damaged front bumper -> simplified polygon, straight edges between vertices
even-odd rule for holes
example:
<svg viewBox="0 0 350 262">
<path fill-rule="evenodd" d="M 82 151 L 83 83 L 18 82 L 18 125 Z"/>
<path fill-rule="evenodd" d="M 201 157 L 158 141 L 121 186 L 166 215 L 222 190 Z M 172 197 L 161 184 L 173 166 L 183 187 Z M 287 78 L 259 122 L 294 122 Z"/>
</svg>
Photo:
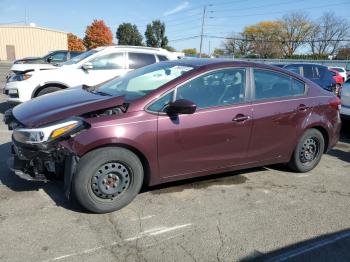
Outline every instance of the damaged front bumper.
<svg viewBox="0 0 350 262">
<path fill-rule="evenodd" d="M 69 198 L 71 189 L 71 182 L 76 169 L 76 166 L 79 160 L 79 157 L 58 144 L 53 145 L 45 150 L 41 149 L 37 146 L 20 144 L 13 140 L 11 149 L 12 157 L 8 159 L 7 163 L 14 174 L 23 179 L 30 181 L 37 181 L 46 182 L 53 179 L 64 179 L 64 189 L 66 197 Z"/>
</svg>

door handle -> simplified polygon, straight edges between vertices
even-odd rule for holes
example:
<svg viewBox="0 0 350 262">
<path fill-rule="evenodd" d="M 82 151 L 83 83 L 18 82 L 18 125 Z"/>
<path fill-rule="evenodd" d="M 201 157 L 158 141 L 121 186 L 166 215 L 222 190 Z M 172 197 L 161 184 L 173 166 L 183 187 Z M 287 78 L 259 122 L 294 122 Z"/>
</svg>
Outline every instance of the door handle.
<svg viewBox="0 0 350 262">
<path fill-rule="evenodd" d="M 304 104 L 300 104 L 297 108 L 298 111 L 305 111 L 310 108 L 311 107 L 309 107 Z"/>
<path fill-rule="evenodd" d="M 242 122 L 246 121 L 250 119 L 250 116 L 245 115 L 241 114 L 237 114 L 232 120 L 234 122 Z"/>
</svg>

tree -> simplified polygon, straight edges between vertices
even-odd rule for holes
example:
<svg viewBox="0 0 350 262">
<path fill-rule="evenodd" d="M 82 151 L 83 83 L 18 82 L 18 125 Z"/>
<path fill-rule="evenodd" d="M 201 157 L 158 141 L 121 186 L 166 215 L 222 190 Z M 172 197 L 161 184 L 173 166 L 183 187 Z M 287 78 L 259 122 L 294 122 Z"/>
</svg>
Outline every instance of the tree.
<svg viewBox="0 0 350 262">
<path fill-rule="evenodd" d="M 336 56 L 336 59 L 343 60 L 349 60 L 350 58 L 350 47 L 342 47 L 344 48 L 340 48 Z"/>
<path fill-rule="evenodd" d="M 337 17 L 333 12 L 329 12 L 323 14 L 320 19 L 314 23 L 310 37 L 309 43 L 312 54 L 315 54 L 319 56 L 323 56 L 334 55 L 342 45 L 342 41 L 347 35 L 350 28 L 349 22 L 348 22 L 342 18 Z"/>
<path fill-rule="evenodd" d="M 189 48 L 187 49 L 183 49 L 182 52 L 187 56 L 197 56 L 198 54 L 196 48 Z"/>
<path fill-rule="evenodd" d="M 165 24 L 163 23 L 159 20 L 154 20 L 156 21 L 152 21 L 152 23 L 147 25 L 146 32 L 145 30 L 146 45 L 152 47 L 160 47 L 164 48 L 167 47 L 168 43 L 168 39 L 165 35 Z"/>
<path fill-rule="evenodd" d="M 249 42 L 249 49 L 255 54 L 262 58 L 278 58 L 282 56 L 282 48 L 280 39 L 281 31 L 281 26 L 282 28 L 281 22 L 277 21 L 262 21 L 260 23 L 246 27 L 243 33 L 244 38 Z"/>
<path fill-rule="evenodd" d="M 87 26 L 85 33 L 84 42 L 85 47 L 88 49 L 97 48 L 95 47 L 112 45 L 113 36 L 111 30 L 108 28 L 103 20 L 94 20 L 90 26 Z"/>
<path fill-rule="evenodd" d="M 247 36 L 243 33 L 239 33 L 238 35 L 233 35 L 225 40 L 223 43 L 224 49 L 226 54 L 229 55 L 233 55 L 236 57 L 241 57 L 250 54 L 252 45 L 246 40 Z"/>
<path fill-rule="evenodd" d="M 124 24 L 120 24 L 118 28 L 116 33 L 116 37 L 118 40 L 118 44 L 120 45 L 124 45 L 143 46 L 142 41 L 143 37 L 142 36 L 138 30 L 136 24 L 132 25 L 131 23 L 122 23 Z"/>
<path fill-rule="evenodd" d="M 281 30 L 280 38 L 281 38 L 283 54 L 287 57 L 291 57 L 296 51 L 300 46 L 304 45 L 305 42 L 309 37 L 312 31 L 312 24 L 310 20 L 306 14 L 301 12 L 293 12 L 286 15 L 280 20 Z"/>
<path fill-rule="evenodd" d="M 85 51 L 85 47 L 84 46 L 83 40 L 77 36 L 71 33 L 68 33 L 67 37 L 68 41 L 68 50 L 71 51 Z"/>
<path fill-rule="evenodd" d="M 176 52 L 176 49 L 175 48 L 170 46 L 163 47 L 165 48 L 165 49 L 171 52 Z"/>
<path fill-rule="evenodd" d="M 219 48 L 215 48 L 213 52 L 213 56 L 216 57 L 221 57 L 225 55 L 225 50 Z"/>
</svg>

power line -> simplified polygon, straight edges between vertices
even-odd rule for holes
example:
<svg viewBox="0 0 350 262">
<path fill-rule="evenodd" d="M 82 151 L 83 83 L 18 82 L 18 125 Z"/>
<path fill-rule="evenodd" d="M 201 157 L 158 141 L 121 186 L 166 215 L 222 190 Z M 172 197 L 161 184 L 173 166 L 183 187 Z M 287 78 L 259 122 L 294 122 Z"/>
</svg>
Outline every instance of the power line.
<svg viewBox="0 0 350 262">
<path fill-rule="evenodd" d="M 219 18 L 232 18 L 247 17 L 263 15 L 275 14 L 286 13 L 286 11 L 283 11 L 277 12 L 276 11 L 274 12 L 261 13 L 253 14 L 240 15 L 230 16 L 223 16 L 219 17 L 213 16 L 215 17 L 209 17 L 210 19 Z M 332 4 L 322 5 L 306 7 L 302 8 L 302 10 L 305 10 L 319 8 L 332 6 L 344 4 L 348 3 L 348 1 L 344 2 L 336 2 Z M 296 9 L 292 10 L 289 10 L 289 12 L 292 11 L 298 11 L 301 9 Z"/>
<path fill-rule="evenodd" d="M 246 10 L 257 9 L 266 7 L 279 6 L 293 3 L 300 2 L 305 2 L 305 0 L 293 0 L 293 1 L 278 3 L 264 5 L 249 7 L 236 9 L 232 9 L 216 10 L 209 11 L 207 12 L 213 13 L 222 12 L 226 12 L 239 11 Z"/>
</svg>

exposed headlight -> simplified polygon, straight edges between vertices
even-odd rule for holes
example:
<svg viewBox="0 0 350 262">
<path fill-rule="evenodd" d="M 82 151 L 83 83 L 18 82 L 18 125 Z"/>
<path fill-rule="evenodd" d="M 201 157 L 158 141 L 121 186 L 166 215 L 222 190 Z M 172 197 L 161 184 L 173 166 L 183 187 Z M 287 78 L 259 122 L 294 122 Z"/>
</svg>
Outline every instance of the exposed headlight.
<svg viewBox="0 0 350 262">
<path fill-rule="evenodd" d="M 49 142 L 56 140 L 67 135 L 71 135 L 75 134 L 80 131 L 84 128 L 84 122 L 79 119 L 72 119 L 74 120 L 69 120 L 52 125 L 40 128 L 30 129 L 25 128 L 21 128 L 14 130 L 13 134 L 13 138 L 17 141 L 21 143 L 34 144 L 38 144 L 42 143 Z"/>
<path fill-rule="evenodd" d="M 25 73 L 27 74 L 15 74 L 11 75 L 7 78 L 7 82 L 10 82 L 21 81 L 29 79 L 32 75 L 30 74 Z"/>
</svg>

